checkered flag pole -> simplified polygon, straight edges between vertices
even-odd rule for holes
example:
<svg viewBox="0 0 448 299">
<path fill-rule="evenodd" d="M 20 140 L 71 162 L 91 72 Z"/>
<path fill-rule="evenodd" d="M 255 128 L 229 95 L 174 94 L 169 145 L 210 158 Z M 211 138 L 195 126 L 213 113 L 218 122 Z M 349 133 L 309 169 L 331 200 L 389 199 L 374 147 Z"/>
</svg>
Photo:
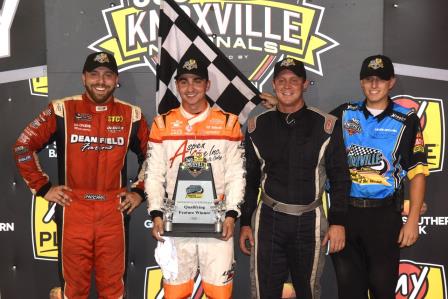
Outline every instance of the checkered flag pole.
<svg viewBox="0 0 448 299">
<path fill-rule="evenodd" d="M 159 52 L 156 78 L 157 84 L 156 104 L 158 113 L 162 114 L 180 105 L 177 95 L 175 84 L 176 69 L 178 64 L 183 58 L 195 57 L 202 64 L 207 65 L 211 85 L 206 97 L 211 106 L 216 106 L 225 111 L 238 115 L 240 123 L 245 123 L 250 112 L 261 100 L 258 96 L 260 92 L 253 85 L 232 63 L 207 36 L 173 0 L 163 0 L 160 7 L 159 20 Z"/>
</svg>

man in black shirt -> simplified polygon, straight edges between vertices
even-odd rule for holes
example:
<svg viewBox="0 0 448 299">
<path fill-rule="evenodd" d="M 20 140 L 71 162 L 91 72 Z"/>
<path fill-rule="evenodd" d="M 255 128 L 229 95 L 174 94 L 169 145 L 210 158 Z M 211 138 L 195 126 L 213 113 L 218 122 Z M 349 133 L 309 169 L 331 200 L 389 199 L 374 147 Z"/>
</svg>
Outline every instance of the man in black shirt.
<svg viewBox="0 0 448 299">
<path fill-rule="evenodd" d="M 320 298 L 320 277 L 323 268 L 325 245 L 328 245 L 329 252 L 341 251 L 345 244 L 344 220 L 346 211 L 346 203 L 350 185 L 350 181 L 340 124 L 335 117 L 306 106 L 302 95 L 308 84 L 303 63 L 291 58 L 287 58 L 275 64 L 273 86 L 279 101 L 277 107 L 249 120 L 245 143 L 247 169 L 245 199 L 242 209 L 240 239 L 240 247 L 243 252 L 251 255 L 252 298 L 281 298 L 283 284 L 290 274 L 298 298 Z M 322 194 L 327 176 L 330 183 L 331 207 L 328 211 L 328 223 L 322 208 Z M 257 206 L 259 189 L 261 187 L 261 201 Z M 246 240 L 251 245 L 247 247 Z"/>
</svg>

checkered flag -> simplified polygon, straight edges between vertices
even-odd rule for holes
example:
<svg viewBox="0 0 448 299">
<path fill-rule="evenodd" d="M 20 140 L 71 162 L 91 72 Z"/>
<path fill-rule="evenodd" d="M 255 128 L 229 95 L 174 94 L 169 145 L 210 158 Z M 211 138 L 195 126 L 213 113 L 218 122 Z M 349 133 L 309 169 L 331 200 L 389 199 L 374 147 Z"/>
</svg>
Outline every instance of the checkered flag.
<svg viewBox="0 0 448 299">
<path fill-rule="evenodd" d="M 361 146 L 354 144 L 350 146 L 347 156 L 361 156 L 371 154 L 381 153 L 382 152 L 377 149 L 366 147 Z"/>
<path fill-rule="evenodd" d="M 244 123 L 252 109 L 262 100 L 258 97 L 259 91 L 250 82 L 230 61 L 207 36 L 173 0 L 163 0 L 160 7 L 159 20 L 159 58 L 157 68 L 157 92 L 156 101 L 158 113 L 162 114 L 180 105 L 178 98 L 174 80 L 178 63 L 184 58 L 195 57 L 199 63 L 207 65 L 211 86 L 206 96 L 211 106 L 217 106 L 221 109 L 239 116 L 240 123 Z"/>
</svg>

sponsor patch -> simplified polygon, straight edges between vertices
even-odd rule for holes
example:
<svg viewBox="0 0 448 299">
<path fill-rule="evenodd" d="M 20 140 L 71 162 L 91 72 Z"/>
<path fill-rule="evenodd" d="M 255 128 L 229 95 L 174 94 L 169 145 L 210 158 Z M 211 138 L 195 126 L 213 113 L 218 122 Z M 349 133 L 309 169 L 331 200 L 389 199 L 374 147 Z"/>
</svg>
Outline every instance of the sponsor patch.
<svg viewBox="0 0 448 299">
<path fill-rule="evenodd" d="M 29 151 L 29 148 L 24 146 L 17 146 L 19 147 L 15 147 L 14 150 L 15 154 L 19 155 L 22 154 L 23 154 Z"/>
<path fill-rule="evenodd" d="M 361 128 L 360 122 L 358 119 L 352 118 L 352 119 L 344 123 L 344 128 L 347 132 L 350 135 L 354 135 L 359 133 L 362 131 Z"/>
<path fill-rule="evenodd" d="M 423 153 L 424 151 L 424 141 L 423 136 L 421 132 L 418 132 L 416 136 L 415 145 L 414 143 L 413 151 L 414 153 L 421 152 Z"/>
<path fill-rule="evenodd" d="M 121 132 L 125 129 L 124 128 L 123 126 L 107 126 L 106 128 L 108 132 L 114 133 Z"/>
<path fill-rule="evenodd" d="M 22 143 L 27 144 L 29 143 L 30 139 L 25 133 L 21 133 L 20 137 L 19 135 L 18 141 Z"/>
<path fill-rule="evenodd" d="M 92 116 L 91 114 L 83 113 L 75 113 L 75 117 L 74 115 L 75 121 L 90 121 L 92 120 Z"/>
<path fill-rule="evenodd" d="M 96 106 L 96 111 L 98 112 L 107 111 L 107 106 Z"/>
<path fill-rule="evenodd" d="M 84 197 L 84 199 L 89 200 L 96 200 L 101 201 L 106 199 L 105 195 L 101 194 L 85 194 Z"/>
<path fill-rule="evenodd" d="M 403 122 L 407 119 L 406 118 L 405 116 L 398 115 L 397 113 L 393 113 L 389 116 L 392 118 L 398 121 Z"/>
<path fill-rule="evenodd" d="M 41 124 L 42 123 L 38 120 L 40 119 L 35 119 L 28 125 L 31 127 L 35 129 L 39 128 Z"/>
<path fill-rule="evenodd" d="M 383 175 L 388 171 L 388 163 L 379 149 L 371 148 L 354 144 L 350 146 L 347 156 L 352 182 L 359 184 L 381 184 L 387 186 L 391 186 Z"/>
<path fill-rule="evenodd" d="M 32 160 L 32 156 L 31 155 L 27 155 L 29 156 L 22 157 L 18 159 L 18 163 L 21 163 L 26 162 Z"/>
<path fill-rule="evenodd" d="M 183 122 L 180 120 L 176 120 L 172 122 L 171 121 L 171 126 L 174 128 L 178 128 L 182 127 Z"/>
<path fill-rule="evenodd" d="M 91 124 L 85 123 L 74 123 L 74 129 L 77 130 L 86 131 L 90 131 L 91 129 Z"/>
<path fill-rule="evenodd" d="M 224 279 L 223 284 L 225 284 L 233 280 L 235 271 L 235 264 L 232 264 L 232 265 L 231 269 L 228 270 L 223 273 L 223 275 Z"/>
<path fill-rule="evenodd" d="M 368 65 L 369 68 L 376 70 L 382 68 L 384 68 L 384 64 L 381 58 L 377 58 L 375 59 L 370 61 Z"/>
<path fill-rule="evenodd" d="M 117 123 L 122 122 L 124 121 L 124 117 L 120 115 L 114 116 L 110 115 L 107 117 L 107 121 L 113 123 Z"/>
<path fill-rule="evenodd" d="M 445 143 L 445 129 L 444 110 L 443 106 L 444 100 L 440 99 L 427 98 L 423 97 L 415 97 L 407 95 L 399 95 L 392 98 L 394 102 L 404 107 L 413 109 L 418 117 L 420 118 L 420 126 L 421 126 L 424 144 L 422 145 L 427 156 L 428 166 L 430 172 L 438 172 L 443 170 Z M 416 150 L 421 150 L 421 148 L 417 148 Z"/>
</svg>

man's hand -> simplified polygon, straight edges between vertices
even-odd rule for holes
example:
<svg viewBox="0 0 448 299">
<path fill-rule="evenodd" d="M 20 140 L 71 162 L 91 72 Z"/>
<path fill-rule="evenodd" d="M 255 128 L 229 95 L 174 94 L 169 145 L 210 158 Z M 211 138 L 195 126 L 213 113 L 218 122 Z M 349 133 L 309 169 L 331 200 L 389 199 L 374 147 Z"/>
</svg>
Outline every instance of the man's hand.
<svg viewBox="0 0 448 299">
<path fill-rule="evenodd" d="M 408 218 L 408 222 L 405 223 L 401 229 L 399 234 L 398 243 L 400 244 L 400 248 L 402 248 L 406 246 L 410 246 L 414 244 L 417 240 L 419 236 L 419 229 L 418 222 L 409 221 L 409 219 Z"/>
<path fill-rule="evenodd" d="M 277 105 L 278 101 L 278 100 L 275 96 L 271 94 L 266 92 L 262 92 L 259 96 L 263 101 L 262 100 L 262 104 L 265 108 L 270 109 Z"/>
<path fill-rule="evenodd" d="M 54 202 L 62 206 L 69 206 L 72 200 L 70 196 L 67 192 L 71 192 L 73 190 L 67 186 L 63 185 L 59 185 L 61 186 L 52 186 L 44 196 L 44 197 L 47 201 Z"/>
<path fill-rule="evenodd" d="M 117 195 L 119 197 L 124 198 L 120 203 L 117 209 L 121 211 L 121 212 L 125 212 L 126 210 L 126 214 L 129 215 L 132 211 L 138 207 L 143 200 L 139 194 L 135 192 L 126 192 L 124 191 Z"/>
<path fill-rule="evenodd" d="M 233 217 L 226 217 L 223 224 L 222 240 L 226 241 L 230 239 L 233 235 L 234 234 L 235 220 Z"/>
<path fill-rule="evenodd" d="M 330 226 L 327 233 L 324 238 L 321 245 L 326 246 L 328 241 L 329 243 L 330 241 L 329 253 L 332 253 L 340 251 L 345 247 L 345 227 L 341 225 L 330 225 Z"/>
<path fill-rule="evenodd" d="M 255 244 L 252 230 L 250 226 L 242 226 L 240 230 L 240 234 L 239 243 L 240 249 L 244 254 L 249 255 L 251 254 L 252 248 L 254 248 Z M 246 244 L 246 240 L 248 240 L 250 245 L 249 249 Z"/>
<path fill-rule="evenodd" d="M 153 227 L 151 232 L 154 239 L 155 239 L 158 241 L 162 242 L 166 241 L 162 238 L 163 233 L 164 235 L 163 224 L 163 219 L 160 217 L 156 217 L 152 219 L 153 225 Z"/>
<path fill-rule="evenodd" d="M 422 207 L 424 202 L 424 198 L 426 183 L 426 178 L 423 173 L 419 173 L 413 177 L 410 181 L 409 192 L 410 199 L 409 204 L 409 213 L 406 222 L 401 229 L 399 235 L 397 243 L 399 243 L 401 248 L 406 246 L 410 246 L 415 243 L 419 236 L 419 228 L 418 224 L 420 215 L 422 211 Z"/>
</svg>

